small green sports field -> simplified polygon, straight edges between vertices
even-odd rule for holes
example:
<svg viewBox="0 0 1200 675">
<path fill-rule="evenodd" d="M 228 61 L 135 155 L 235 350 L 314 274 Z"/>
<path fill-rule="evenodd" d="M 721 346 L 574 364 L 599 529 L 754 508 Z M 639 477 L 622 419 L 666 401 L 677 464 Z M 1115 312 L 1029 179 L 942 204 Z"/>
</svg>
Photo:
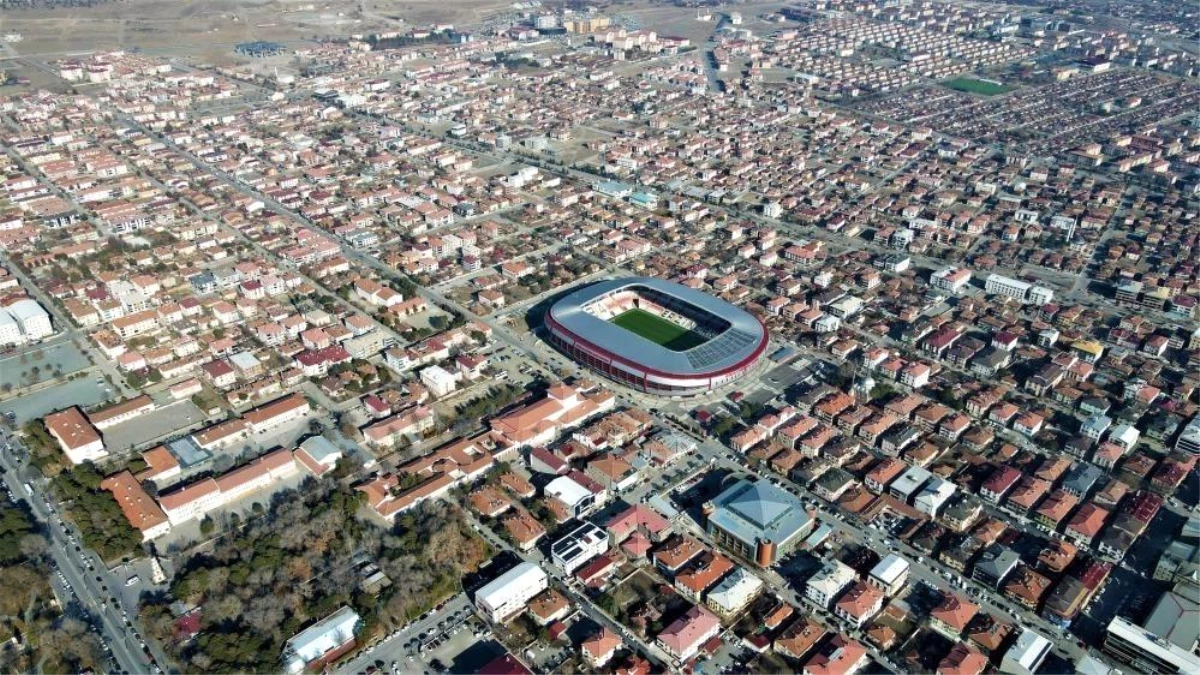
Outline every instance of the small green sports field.
<svg viewBox="0 0 1200 675">
<path fill-rule="evenodd" d="M 701 335 L 642 309 L 631 309 L 613 318 L 611 323 L 673 351 L 685 351 L 706 342 L 707 338 Z"/>
<path fill-rule="evenodd" d="M 988 96 L 992 96 L 1011 91 L 1015 88 L 989 81 L 968 77 L 960 77 L 941 83 L 946 87 L 960 91 Z"/>
</svg>

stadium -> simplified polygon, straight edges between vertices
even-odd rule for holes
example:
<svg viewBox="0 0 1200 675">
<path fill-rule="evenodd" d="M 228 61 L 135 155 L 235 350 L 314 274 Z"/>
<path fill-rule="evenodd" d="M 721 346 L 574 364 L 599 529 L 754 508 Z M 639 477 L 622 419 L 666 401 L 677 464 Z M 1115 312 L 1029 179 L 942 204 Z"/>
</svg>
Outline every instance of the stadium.
<svg viewBox="0 0 1200 675">
<path fill-rule="evenodd" d="M 683 396 L 701 394 L 739 378 L 753 367 L 765 352 L 770 336 L 760 320 L 725 301 L 675 283 L 653 278 L 637 277 L 603 281 L 575 290 L 551 306 L 544 319 L 552 343 L 580 363 L 613 380 L 645 392 L 660 395 Z"/>
</svg>

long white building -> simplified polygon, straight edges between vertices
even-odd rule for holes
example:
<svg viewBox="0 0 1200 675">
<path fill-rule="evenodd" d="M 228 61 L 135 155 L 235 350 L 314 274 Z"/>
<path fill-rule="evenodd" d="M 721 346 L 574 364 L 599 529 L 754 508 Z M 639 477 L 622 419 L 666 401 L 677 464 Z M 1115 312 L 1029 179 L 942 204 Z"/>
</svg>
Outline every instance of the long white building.
<svg viewBox="0 0 1200 675">
<path fill-rule="evenodd" d="M 160 497 L 158 502 L 173 526 L 195 519 L 201 519 L 209 513 L 266 487 L 277 481 L 296 475 L 299 469 L 290 450 L 279 449 L 262 456 L 240 467 L 214 478 L 207 478 L 188 484 Z"/>
<path fill-rule="evenodd" d="M 351 607 L 345 606 L 292 637 L 286 642 L 282 659 L 286 673 L 300 673 L 311 664 L 318 663 L 334 654 L 344 653 L 346 648 L 353 644 L 356 635 L 362 624 L 362 619 Z"/>
<path fill-rule="evenodd" d="M 1043 305 L 1052 301 L 1054 294 L 1052 290 L 1016 279 L 997 274 L 990 274 L 985 283 L 985 292 L 1007 296 L 1027 304 Z"/>
<path fill-rule="evenodd" d="M 531 599 L 549 587 L 547 574 L 541 567 L 533 563 L 523 562 L 476 591 L 475 602 L 480 611 L 497 623 L 503 623 L 524 610 Z"/>
</svg>

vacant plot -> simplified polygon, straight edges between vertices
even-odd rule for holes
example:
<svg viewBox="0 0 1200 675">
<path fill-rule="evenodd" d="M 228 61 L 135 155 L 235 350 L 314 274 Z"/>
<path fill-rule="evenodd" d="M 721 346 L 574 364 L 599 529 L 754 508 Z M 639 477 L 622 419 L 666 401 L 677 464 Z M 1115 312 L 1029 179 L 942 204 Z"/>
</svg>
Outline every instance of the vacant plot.
<svg viewBox="0 0 1200 675">
<path fill-rule="evenodd" d="M 707 339 L 701 335 L 663 318 L 641 309 L 631 309 L 612 319 L 613 324 L 673 351 L 684 351 L 704 343 Z"/>
<path fill-rule="evenodd" d="M 1014 88 L 996 82 L 966 77 L 961 77 L 942 83 L 943 86 L 960 91 L 989 96 L 1000 94 L 1013 90 Z"/>
<path fill-rule="evenodd" d="M 111 451 L 123 450 L 141 445 L 148 442 L 166 437 L 178 431 L 190 428 L 197 425 L 206 419 L 206 415 L 190 401 L 185 400 L 168 404 L 154 411 L 140 416 L 134 420 L 120 423 L 108 429 L 104 438 L 106 447 Z"/>
</svg>

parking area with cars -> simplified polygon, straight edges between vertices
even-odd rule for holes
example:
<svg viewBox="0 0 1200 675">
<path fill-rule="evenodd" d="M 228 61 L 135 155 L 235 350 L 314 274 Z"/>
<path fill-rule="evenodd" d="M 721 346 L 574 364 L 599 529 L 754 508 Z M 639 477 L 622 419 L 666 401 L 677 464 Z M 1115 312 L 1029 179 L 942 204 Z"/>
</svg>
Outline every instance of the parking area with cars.
<svg viewBox="0 0 1200 675">
<path fill-rule="evenodd" d="M 472 616 L 460 622 L 456 621 L 418 646 L 416 641 L 411 642 L 412 651 L 406 658 L 407 667 L 400 666 L 398 672 L 443 673 L 478 672 L 481 667 L 496 657 L 505 653 L 504 647 L 491 638 L 491 632 L 478 620 Z"/>
<path fill-rule="evenodd" d="M 149 558 L 143 557 L 118 566 L 112 569 L 113 577 L 119 588 L 113 589 L 125 606 L 137 606 L 143 593 L 150 593 L 167 589 L 167 583 L 155 584 L 152 564 Z"/>
<path fill-rule="evenodd" d="M 485 624 L 476 617 L 472 606 L 465 593 L 460 593 L 406 625 L 363 649 L 352 659 L 336 668 L 336 672 L 358 675 L 417 673 L 429 674 L 448 671 L 455 658 L 472 644 L 489 640 L 490 633 Z"/>
</svg>

